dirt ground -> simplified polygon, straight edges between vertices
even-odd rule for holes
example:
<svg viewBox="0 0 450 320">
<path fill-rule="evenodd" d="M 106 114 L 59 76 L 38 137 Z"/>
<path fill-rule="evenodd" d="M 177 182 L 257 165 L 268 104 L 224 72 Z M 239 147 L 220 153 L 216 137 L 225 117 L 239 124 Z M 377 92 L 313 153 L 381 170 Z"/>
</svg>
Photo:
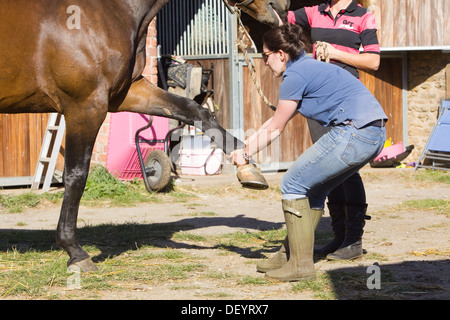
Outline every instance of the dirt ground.
<svg viewBox="0 0 450 320">
<path fill-rule="evenodd" d="M 399 206 L 403 201 L 425 199 L 444 199 L 449 201 L 450 186 L 443 183 L 429 184 L 404 178 L 415 173 L 412 169 L 374 169 L 369 167 L 362 169 L 361 174 L 365 183 L 369 207 L 368 212 L 373 218 L 366 223 L 363 244 L 366 254 L 361 258 L 353 261 L 335 262 L 317 260 L 315 264 L 318 275 L 333 272 L 338 276 L 335 285 L 333 299 L 359 299 L 370 298 L 393 299 L 450 299 L 450 213 L 440 213 L 430 210 L 407 209 Z M 260 192 L 260 196 L 242 197 L 237 194 L 208 193 L 211 188 L 227 188 L 239 184 L 234 174 L 223 174 L 215 176 L 183 176 L 175 182 L 175 186 L 192 186 L 199 197 L 195 201 L 195 208 L 189 203 L 158 203 L 142 204 L 129 208 L 103 208 L 81 207 L 78 226 L 108 223 L 120 224 L 129 222 L 146 224 L 157 223 L 177 223 L 191 226 L 186 232 L 199 235 L 214 235 L 232 233 L 237 231 L 248 232 L 285 228 L 279 198 L 273 193 Z M 268 282 L 262 285 L 238 286 L 232 281 L 199 275 L 180 280 L 161 284 L 141 284 L 136 280 L 127 290 L 99 292 L 98 299 L 160 299 L 165 300 L 218 299 L 261 300 L 321 299 L 316 290 L 292 290 L 293 283 Z M 256 273 L 256 263 L 265 256 L 270 256 L 277 248 L 254 254 L 245 249 L 225 253 L 217 248 L 169 240 L 165 246 L 205 257 L 202 263 L 206 264 L 209 272 L 237 273 L 243 277 L 247 276 L 264 279 L 264 274 Z M 60 208 L 56 207 L 29 209 L 22 213 L 10 214 L 0 213 L 0 229 L 18 229 L 55 230 Z M 381 289 L 369 288 L 364 280 L 375 274 L 367 269 L 376 263 L 379 267 Z M 331 233 L 330 219 L 327 210 L 318 227 L 318 231 Z M 283 173 L 265 174 L 271 186 L 277 186 Z M 216 213 L 212 217 L 191 215 L 196 210 Z M 358 284 L 353 283 L 355 274 L 360 276 Z M 19 222 L 27 222 L 22 227 Z M 171 289 L 177 284 L 177 290 Z M 3 190 L 2 193 L 14 191 Z"/>
</svg>

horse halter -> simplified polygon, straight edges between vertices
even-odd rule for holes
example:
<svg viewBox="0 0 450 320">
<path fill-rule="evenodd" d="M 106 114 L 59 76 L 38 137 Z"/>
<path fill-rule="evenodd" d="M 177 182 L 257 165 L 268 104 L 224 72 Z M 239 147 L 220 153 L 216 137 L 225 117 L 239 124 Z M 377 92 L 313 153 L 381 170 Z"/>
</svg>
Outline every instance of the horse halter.
<svg viewBox="0 0 450 320">
<path fill-rule="evenodd" d="M 235 6 L 240 7 L 246 7 L 255 1 L 253 0 L 245 0 L 245 1 L 238 3 L 235 4 Z"/>
<path fill-rule="evenodd" d="M 230 0 L 224 0 L 224 2 L 230 6 L 231 8 L 231 6 L 239 8 L 246 7 L 255 1 L 256 0 L 246 0 L 242 2 L 238 2 Z M 230 3 L 230 2 L 234 4 L 232 6 Z"/>
</svg>

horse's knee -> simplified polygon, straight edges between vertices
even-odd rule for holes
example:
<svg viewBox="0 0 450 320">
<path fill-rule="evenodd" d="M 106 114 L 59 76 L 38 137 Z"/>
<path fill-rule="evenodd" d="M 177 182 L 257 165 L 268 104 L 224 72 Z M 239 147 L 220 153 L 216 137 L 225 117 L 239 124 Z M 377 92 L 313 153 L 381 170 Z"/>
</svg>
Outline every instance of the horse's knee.
<svg viewBox="0 0 450 320">
<path fill-rule="evenodd" d="M 61 247 L 67 250 L 67 248 L 79 246 L 76 238 L 75 230 L 74 226 L 68 228 L 67 226 L 59 226 L 57 227 L 56 236 L 56 243 Z"/>
</svg>

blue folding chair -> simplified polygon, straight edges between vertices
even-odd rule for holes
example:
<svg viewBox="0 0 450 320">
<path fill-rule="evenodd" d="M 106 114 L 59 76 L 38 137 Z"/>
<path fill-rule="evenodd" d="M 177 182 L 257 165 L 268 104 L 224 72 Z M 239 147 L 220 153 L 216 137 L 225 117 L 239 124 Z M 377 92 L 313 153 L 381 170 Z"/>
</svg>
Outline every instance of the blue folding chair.
<svg viewBox="0 0 450 320">
<path fill-rule="evenodd" d="M 446 170 L 450 170 L 450 100 L 442 100 L 439 110 L 439 116 L 436 124 L 431 132 L 423 151 L 416 165 L 415 170 L 419 168 L 425 168 Z M 431 164 L 429 165 L 423 164 L 426 159 L 431 159 Z"/>
</svg>

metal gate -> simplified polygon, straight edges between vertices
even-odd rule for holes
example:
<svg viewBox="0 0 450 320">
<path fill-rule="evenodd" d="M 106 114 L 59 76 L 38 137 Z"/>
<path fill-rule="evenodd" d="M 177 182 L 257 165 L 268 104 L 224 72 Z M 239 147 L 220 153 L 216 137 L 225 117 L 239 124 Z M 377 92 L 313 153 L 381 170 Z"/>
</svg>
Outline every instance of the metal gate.
<svg viewBox="0 0 450 320">
<path fill-rule="evenodd" d="M 172 0 L 159 12 L 157 22 L 158 36 L 158 43 L 161 47 L 161 55 L 172 55 L 181 56 L 186 59 L 193 58 L 197 59 L 209 56 L 214 56 L 215 58 L 228 57 L 230 51 L 229 47 L 230 41 L 229 37 L 230 13 L 222 0 Z"/>
<path fill-rule="evenodd" d="M 225 59 L 229 60 L 229 106 L 230 128 L 238 138 L 243 138 L 243 133 L 239 131 L 243 126 L 242 73 L 243 59 L 239 55 L 236 44 L 237 36 L 237 16 L 231 13 L 222 0 L 171 0 L 159 13 L 157 19 L 157 36 L 159 48 L 159 54 L 181 56 L 187 60 Z"/>
</svg>

